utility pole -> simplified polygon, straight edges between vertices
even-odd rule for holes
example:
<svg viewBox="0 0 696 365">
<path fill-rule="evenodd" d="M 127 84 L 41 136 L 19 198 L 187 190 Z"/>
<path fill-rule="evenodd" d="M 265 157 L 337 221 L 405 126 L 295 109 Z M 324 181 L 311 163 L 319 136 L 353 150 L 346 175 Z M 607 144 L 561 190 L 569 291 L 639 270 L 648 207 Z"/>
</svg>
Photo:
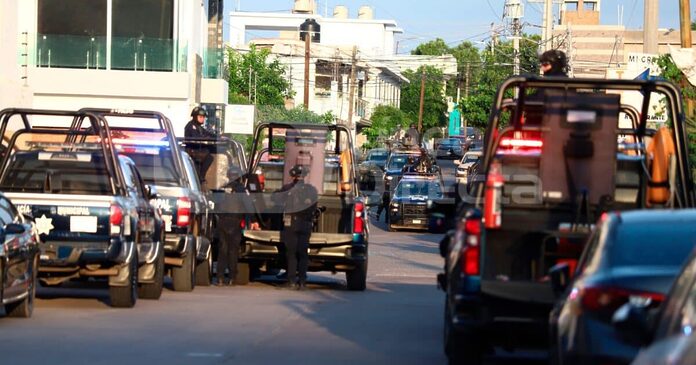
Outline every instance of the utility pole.
<svg viewBox="0 0 696 365">
<path fill-rule="evenodd" d="M 644 39 L 643 52 L 649 54 L 658 54 L 658 8 L 659 0 L 644 0 Z"/>
<path fill-rule="evenodd" d="M 520 20 L 524 15 L 524 9 L 521 0 L 507 0 L 505 6 L 505 17 L 512 19 L 513 30 L 514 68 L 513 75 L 520 75 L 520 61 L 519 54 L 521 30 Z"/>
<path fill-rule="evenodd" d="M 349 96 L 348 119 L 348 123 L 347 127 L 352 131 L 353 127 L 352 126 L 353 113 L 354 107 L 355 81 L 355 71 L 357 59 L 357 46 L 353 46 L 352 56 L 350 77 Z"/>
<path fill-rule="evenodd" d="M 690 4 L 689 0 L 680 0 L 680 21 L 681 43 L 681 48 L 692 48 L 691 25 L 690 8 Z"/>
<path fill-rule="evenodd" d="M 573 49 L 572 28 L 572 24 L 568 23 L 567 26 L 566 48 L 566 52 L 568 69 L 568 76 L 573 78 Z"/>
<path fill-rule="evenodd" d="M 309 108 L 309 95 L 310 61 L 310 50 L 311 36 L 308 31 L 305 37 L 305 53 L 304 76 L 304 106 L 307 111 Z"/>
<path fill-rule="evenodd" d="M 520 22 L 518 18 L 515 18 L 513 21 L 514 36 L 513 40 L 514 58 L 514 68 L 513 75 L 519 75 L 520 73 L 520 27 Z"/>
<path fill-rule="evenodd" d="M 422 68 L 421 73 L 421 78 L 420 101 L 419 109 L 418 124 L 418 129 L 419 135 L 422 135 L 422 129 L 423 115 L 424 107 L 425 85 L 425 70 L 426 69 Z M 419 146 L 421 142 L 422 141 L 419 141 Z"/>
<path fill-rule="evenodd" d="M 468 99 L 469 94 L 470 76 L 470 64 L 471 63 L 467 62 L 466 67 L 466 71 L 465 92 L 465 99 Z M 468 121 L 466 117 L 465 119 L 463 112 L 460 114 L 462 115 L 464 132 L 465 138 L 468 138 Z M 461 106 L 460 107 L 460 111 L 462 111 Z"/>
<path fill-rule="evenodd" d="M 547 51 L 553 48 L 553 0 L 545 0 L 543 17 L 544 25 L 544 40 L 543 38 L 544 45 L 543 50 Z"/>
</svg>

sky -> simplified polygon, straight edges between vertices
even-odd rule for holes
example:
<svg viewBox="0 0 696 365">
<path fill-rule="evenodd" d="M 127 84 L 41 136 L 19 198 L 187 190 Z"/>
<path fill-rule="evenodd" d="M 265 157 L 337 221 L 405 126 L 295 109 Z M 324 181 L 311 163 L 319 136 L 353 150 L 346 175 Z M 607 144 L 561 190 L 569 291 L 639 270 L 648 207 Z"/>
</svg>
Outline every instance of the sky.
<svg viewBox="0 0 696 365">
<path fill-rule="evenodd" d="M 398 37 L 400 44 L 400 53 L 406 52 L 420 44 L 439 37 L 445 40 L 449 45 L 454 46 L 465 40 L 475 42 L 486 42 L 490 36 L 491 23 L 503 25 L 502 16 L 505 0 L 427 0 L 417 1 L 395 0 L 317 0 L 318 12 L 323 16 L 326 9 L 330 17 L 333 12 L 333 8 L 338 5 L 348 6 L 351 18 L 356 18 L 358 9 L 362 5 L 372 6 L 376 19 L 393 19 L 405 32 Z M 618 7 L 623 6 L 623 22 L 628 28 L 641 29 L 643 22 L 643 0 L 601 0 L 601 24 L 613 25 L 618 23 Z M 294 4 L 294 0 L 225 0 L 224 9 L 226 14 L 236 9 L 243 11 L 290 12 Z M 529 33 L 540 33 L 543 3 L 532 3 L 536 0 L 521 0 L 525 6 L 525 15 L 523 19 L 523 31 Z M 659 27 L 679 29 L 679 0 L 659 0 Z M 693 21 L 696 14 L 696 0 L 690 0 Z M 225 27 L 229 30 L 229 16 L 225 20 Z"/>
</svg>

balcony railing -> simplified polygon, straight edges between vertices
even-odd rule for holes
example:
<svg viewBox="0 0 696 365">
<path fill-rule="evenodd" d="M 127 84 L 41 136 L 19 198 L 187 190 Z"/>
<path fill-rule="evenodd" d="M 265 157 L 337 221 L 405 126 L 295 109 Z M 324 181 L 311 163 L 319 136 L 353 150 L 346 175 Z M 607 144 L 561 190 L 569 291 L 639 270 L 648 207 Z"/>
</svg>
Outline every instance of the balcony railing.
<svg viewBox="0 0 696 365">
<path fill-rule="evenodd" d="M 149 71 L 186 72 L 188 48 L 186 44 L 171 39 L 111 37 L 110 50 L 108 50 L 109 44 L 106 37 L 77 36 L 73 35 L 37 34 L 35 50 L 29 50 L 35 61 L 35 66 L 40 67 L 102 69 Z"/>
</svg>

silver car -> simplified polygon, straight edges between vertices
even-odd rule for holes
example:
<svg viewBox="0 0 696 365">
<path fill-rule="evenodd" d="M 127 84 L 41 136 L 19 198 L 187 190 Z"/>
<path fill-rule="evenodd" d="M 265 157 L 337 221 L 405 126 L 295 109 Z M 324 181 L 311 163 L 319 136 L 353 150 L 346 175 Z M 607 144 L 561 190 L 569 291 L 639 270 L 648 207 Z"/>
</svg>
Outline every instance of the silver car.
<svg viewBox="0 0 696 365">
<path fill-rule="evenodd" d="M 467 180 L 469 169 L 482 155 L 482 151 L 467 151 L 464 155 L 459 161 L 455 160 L 454 163 L 457 167 L 455 172 L 456 182 L 459 184 L 467 184 Z"/>
</svg>

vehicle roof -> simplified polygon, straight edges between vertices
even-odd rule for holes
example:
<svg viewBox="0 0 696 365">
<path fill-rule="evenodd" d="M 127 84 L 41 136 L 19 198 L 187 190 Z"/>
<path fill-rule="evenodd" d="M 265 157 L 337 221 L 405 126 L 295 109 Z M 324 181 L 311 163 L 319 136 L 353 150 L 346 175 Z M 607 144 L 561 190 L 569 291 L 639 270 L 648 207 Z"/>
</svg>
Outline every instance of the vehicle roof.
<svg viewBox="0 0 696 365">
<path fill-rule="evenodd" d="M 680 209 L 670 210 L 666 209 L 654 210 L 645 209 L 643 210 L 638 210 L 622 212 L 614 212 L 610 214 L 618 219 L 618 223 L 623 224 L 632 224 L 639 225 L 648 224 L 652 225 L 657 222 L 662 223 L 679 223 L 687 220 L 696 223 L 696 209 Z"/>
<path fill-rule="evenodd" d="M 439 176 L 435 173 L 404 173 L 402 177 L 401 181 L 407 180 L 411 180 L 432 181 L 439 180 Z"/>
</svg>

